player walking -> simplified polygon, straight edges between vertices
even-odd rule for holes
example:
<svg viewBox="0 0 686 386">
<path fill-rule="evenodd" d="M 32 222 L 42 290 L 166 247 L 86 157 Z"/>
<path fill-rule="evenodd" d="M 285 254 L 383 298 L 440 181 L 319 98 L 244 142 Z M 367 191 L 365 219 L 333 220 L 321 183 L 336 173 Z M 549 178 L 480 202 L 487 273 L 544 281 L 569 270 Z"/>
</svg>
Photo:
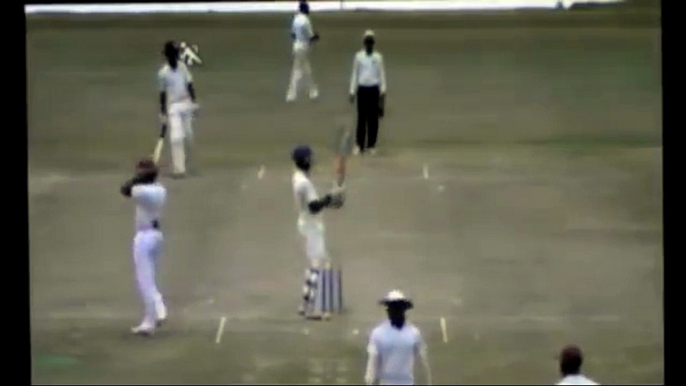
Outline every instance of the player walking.
<svg viewBox="0 0 686 386">
<path fill-rule="evenodd" d="M 170 144 L 173 167 L 173 177 L 180 178 L 185 176 L 187 163 L 186 152 L 191 150 L 193 143 L 193 131 L 191 126 L 193 114 L 197 111 L 196 96 L 193 84 L 193 77 L 185 64 L 179 60 L 179 49 L 174 42 L 169 41 L 165 44 L 163 54 L 167 62 L 158 72 L 158 78 L 160 94 L 160 103 L 162 122 L 169 124 Z"/>
<path fill-rule="evenodd" d="M 389 319 L 376 327 L 370 335 L 368 347 L 368 360 L 365 381 L 367 385 L 377 384 L 384 385 L 414 385 L 414 362 L 416 358 L 420 359 L 424 367 L 427 385 L 431 385 L 431 376 L 426 345 L 418 328 L 406 320 L 406 311 L 413 308 L 413 304 L 401 291 L 393 290 L 380 303 L 386 306 L 387 314 Z"/>
<path fill-rule="evenodd" d="M 302 81 L 309 91 L 309 95 L 310 99 L 316 99 L 319 94 L 318 89 L 313 76 L 309 58 L 311 44 L 319 40 L 319 35 L 313 32 L 312 25 L 309 16 L 310 11 L 308 3 L 302 0 L 299 4 L 299 11 L 295 16 L 292 23 L 291 34 L 293 42 L 293 47 L 292 51 L 293 57 L 293 66 L 286 98 L 287 102 L 292 102 L 296 100 L 298 91 Z"/>
<path fill-rule="evenodd" d="M 166 188 L 157 182 L 158 170 L 152 159 L 144 159 L 137 163 L 135 176 L 121 187 L 121 194 L 133 200 L 136 206 L 135 219 L 135 226 L 136 232 L 133 242 L 133 255 L 137 285 L 144 304 L 144 316 L 140 325 L 131 329 L 134 334 L 145 335 L 152 335 L 156 329 L 167 317 L 167 310 L 156 284 L 156 270 L 162 252 L 163 238 L 159 222 L 166 199 Z"/>
<path fill-rule="evenodd" d="M 313 151 L 307 146 L 297 146 L 292 153 L 292 159 L 296 168 L 292 177 L 292 185 L 297 208 L 299 213 L 297 223 L 298 230 L 305 242 L 306 255 L 309 261 L 309 266 L 305 274 L 305 284 L 303 292 L 303 303 L 299 309 L 299 313 L 310 318 L 318 318 L 323 315 L 305 315 L 309 305 L 315 298 L 315 293 L 321 269 L 325 266 L 328 256 L 325 245 L 325 228 L 322 220 L 321 211 L 326 208 L 336 208 L 342 196 L 343 188 L 336 188 L 320 199 L 310 178 L 310 172 L 313 162 Z"/>
</svg>

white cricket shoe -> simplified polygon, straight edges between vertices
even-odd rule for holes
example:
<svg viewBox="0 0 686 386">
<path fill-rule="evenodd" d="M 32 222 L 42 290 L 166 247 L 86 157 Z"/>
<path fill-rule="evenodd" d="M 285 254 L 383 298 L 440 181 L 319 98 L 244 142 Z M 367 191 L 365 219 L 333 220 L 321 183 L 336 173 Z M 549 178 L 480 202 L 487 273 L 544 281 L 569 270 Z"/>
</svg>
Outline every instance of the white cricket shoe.
<svg viewBox="0 0 686 386">
<path fill-rule="evenodd" d="M 145 336 L 149 336 L 153 335 L 155 331 L 155 327 L 143 324 L 139 325 L 139 326 L 131 328 L 131 332 L 136 335 Z"/>
<path fill-rule="evenodd" d="M 286 98 L 286 102 L 291 103 L 296 101 L 296 95 L 294 94 L 287 94 Z"/>
<path fill-rule="evenodd" d="M 156 321 L 157 327 L 160 327 L 167 319 L 167 310 L 165 305 L 164 305 L 161 301 L 156 303 L 155 307 L 157 316 L 157 320 Z"/>
<path fill-rule="evenodd" d="M 318 90 L 316 89 L 312 89 L 309 94 L 310 99 L 312 99 L 313 100 L 318 98 L 319 94 Z"/>
<path fill-rule="evenodd" d="M 355 146 L 353 149 L 353 155 L 359 155 L 360 153 L 360 148 L 359 146 Z"/>
</svg>

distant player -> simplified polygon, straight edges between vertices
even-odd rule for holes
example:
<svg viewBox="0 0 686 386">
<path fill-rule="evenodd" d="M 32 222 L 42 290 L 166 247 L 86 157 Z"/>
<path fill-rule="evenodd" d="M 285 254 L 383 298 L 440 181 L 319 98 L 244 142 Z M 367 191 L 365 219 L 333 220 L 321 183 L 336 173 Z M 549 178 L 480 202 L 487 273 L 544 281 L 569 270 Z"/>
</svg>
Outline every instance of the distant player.
<svg viewBox="0 0 686 386">
<path fill-rule="evenodd" d="M 319 94 L 317 86 L 314 79 L 310 62 L 310 49 L 312 44 L 319 40 L 319 35 L 313 31 L 312 25 L 309 16 L 310 11 L 308 3 L 302 0 L 299 4 L 299 11 L 295 16 L 292 23 L 291 31 L 291 35 L 293 42 L 292 55 L 293 53 L 293 66 L 286 98 L 287 102 L 292 102 L 296 100 L 298 91 L 302 86 L 306 87 L 309 92 L 310 99 L 316 99 Z"/>
<path fill-rule="evenodd" d="M 164 186 L 157 182 L 158 170 L 152 159 L 144 159 L 137 163 L 135 176 L 121 187 L 121 194 L 133 200 L 136 208 L 135 217 L 135 228 L 136 232 L 133 242 L 133 256 L 137 285 L 144 304 L 144 316 L 140 325 L 131 329 L 134 334 L 145 335 L 152 335 L 155 330 L 167 317 L 167 310 L 155 281 L 157 267 L 161 256 L 163 244 L 163 237 L 160 226 L 160 219 L 166 200 L 167 191 Z"/>
<path fill-rule="evenodd" d="M 306 271 L 305 284 L 303 292 L 303 303 L 299 309 L 299 314 L 315 318 L 322 315 L 305 315 L 308 304 L 314 301 L 316 284 L 321 270 L 327 261 L 328 256 L 325 244 L 325 229 L 322 217 L 322 211 L 327 208 L 335 208 L 337 200 L 339 200 L 343 192 L 342 188 L 337 188 L 320 199 L 310 178 L 310 171 L 313 164 L 313 151 L 307 146 L 297 146 L 292 153 L 292 159 L 296 168 L 292 177 L 292 183 L 294 196 L 298 213 L 297 228 L 305 243 L 305 251 L 310 264 Z"/>
<path fill-rule="evenodd" d="M 368 355 L 368 360 L 365 378 L 366 385 L 378 384 L 383 385 L 414 385 L 414 365 L 416 358 L 421 361 L 425 370 L 426 382 L 421 384 L 430 385 L 432 381 L 428 358 L 427 347 L 418 328 L 406 320 L 406 311 L 414 307 L 412 301 L 406 298 L 402 292 L 395 290 L 389 293 L 381 302 L 387 309 L 388 320 L 377 326 L 370 335 L 367 351 Z"/>
<path fill-rule="evenodd" d="M 580 348 L 574 345 L 570 345 L 563 348 L 559 359 L 560 369 L 563 379 L 558 382 L 557 385 L 599 385 L 596 382 L 584 376 L 581 372 L 581 367 L 583 363 L 583 355 Z"/>
<path fill-rule="evenodd" d="M 375 49 L 375 33 L 371 30 L 366 30 L 363 36 L 363 42 L 364 48 L 356 53 L 354 58 L 349 91 L 350 104 L 357 100 L 357 120 L 356 141 L 357 145 L 354 150 L 354 154 L 364 153 L 367 148 L 370 155 L 375 155 L 379 126 L 379 121 L 384 115 L 386 88 L 386 75 L 383 55 Z"/>
<path fill-rule="evenodd" d="M 163 54 L 167 63 L 158 71 L 158 78 L 160 94 L 161 119 L 169 125 L 170 144 L 173 168 L 173 177 L 180 178 L 185 176 L 187 168 L 186 152 L 191 150 L 193 140 L 192 117 L 198 108 L 192 75 L 185 64 L 179 60 L 179 49 L 174 42 L 169 41 L 165 44 Z"/>
</svg>

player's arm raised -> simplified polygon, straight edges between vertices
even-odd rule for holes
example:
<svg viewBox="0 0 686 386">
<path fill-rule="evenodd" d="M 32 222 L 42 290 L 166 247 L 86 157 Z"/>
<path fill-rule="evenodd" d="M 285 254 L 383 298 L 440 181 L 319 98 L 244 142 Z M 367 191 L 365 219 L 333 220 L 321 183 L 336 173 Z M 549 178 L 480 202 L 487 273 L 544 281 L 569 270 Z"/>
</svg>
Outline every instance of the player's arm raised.
<svg viewBox="0 0 686 386">
<path fill-rule="evenodd" d="M 138 184 L 143 183 L 146 178 L 145 174 L 141 172 L 137 172 L 135 176 L 128 180 L 122 185 L 120 189 L 120 193 L 127 198 L 131 198 L 133 193 L 133 188 Z"/>
<path fill-rule="evenodd" d="M 314 195 L 312 190 L 307 189 L 306 185 L 299 188 L 299 194 L 301 202 L 306 206 L 308 211 L 312 214 L 317 214 L 324 209 L 332 206 L 333 198 L 332 193 L 326 194 L 323 198 L 318 198 Z"/>
</svg>

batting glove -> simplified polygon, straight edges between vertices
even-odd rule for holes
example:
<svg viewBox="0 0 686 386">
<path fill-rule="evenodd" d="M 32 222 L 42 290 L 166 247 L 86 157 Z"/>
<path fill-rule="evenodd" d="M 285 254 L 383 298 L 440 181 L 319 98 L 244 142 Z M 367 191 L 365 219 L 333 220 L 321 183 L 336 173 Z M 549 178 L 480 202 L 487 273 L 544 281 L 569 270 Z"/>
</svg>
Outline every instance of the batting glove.
<svg viewBox="0 0 686 386">
<path fill-rule="evenodd" d="M 330 207 L 337 209 L 342 207 L 345 201 L 345 187 L 341 186 L 337 186 L 333 188 L 329 194 L 331 198 Z"/>
</svg>

